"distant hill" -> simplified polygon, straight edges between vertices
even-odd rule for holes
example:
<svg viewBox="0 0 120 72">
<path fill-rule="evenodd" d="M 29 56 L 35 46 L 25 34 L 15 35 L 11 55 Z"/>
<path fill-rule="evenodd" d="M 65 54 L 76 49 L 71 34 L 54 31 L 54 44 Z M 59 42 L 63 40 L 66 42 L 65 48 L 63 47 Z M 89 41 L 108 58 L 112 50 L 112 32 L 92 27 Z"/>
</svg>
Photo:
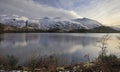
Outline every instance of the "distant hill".
<svg viewBox="0 0 120 72">
<path fill-rule="evenodd" d="M 107 26 L 102 26 L 98 27 L 88 30 L 88 33 L 120 33 L 120 31 L 119 31 Z"/>
</svg>

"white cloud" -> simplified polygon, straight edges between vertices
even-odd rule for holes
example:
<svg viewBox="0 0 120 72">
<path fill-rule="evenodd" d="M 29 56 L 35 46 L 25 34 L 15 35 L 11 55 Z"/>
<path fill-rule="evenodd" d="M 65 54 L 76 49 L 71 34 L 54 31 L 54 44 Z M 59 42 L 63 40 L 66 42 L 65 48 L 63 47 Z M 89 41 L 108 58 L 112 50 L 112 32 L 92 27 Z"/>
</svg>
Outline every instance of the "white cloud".
<svg viewBox="0 0 120 72">
<path fill-rule="evenodd" d="M 98 21 L 106 25 L 120 25 L 120 0 L 63 0 L 65 1 L 61 0 L 61 2 L 60 0 L 61 4 L 64 8 L 72 10 L 76 12 L 81 16 L 83 17 L 87 17 Z"/>
<path fill-rule="evenodd" d="M 75 8 L 74 10 L 80 14 L 80 15 L 84 17 L 88 17 L 96 20 L 99 21 L 104 24 L 109 25 L 118 25 L 119 24 L 120 26 L 120 0 L 91 0 L 90 4 L 85 6 L 82 6 L 82 8 L 80 7 Z"/>
<path fill-rule="evenodd" d="M 76 18 L 80 17 L 78 14 L 73 11 L 63 10 L 65 9 L 59 9 L 51 7 L 49 7 L 45 5 L 41 5 L 36 3 L 31 0 L 1 0 L 0 3 L 0 14 L 3 15 L 1 14 L 13 15 L 13 14 L 25 16 L 33 18 L 38 18 L 47 16 L 50 17 L 59 17 L 72 18 Z"/>
</svg>

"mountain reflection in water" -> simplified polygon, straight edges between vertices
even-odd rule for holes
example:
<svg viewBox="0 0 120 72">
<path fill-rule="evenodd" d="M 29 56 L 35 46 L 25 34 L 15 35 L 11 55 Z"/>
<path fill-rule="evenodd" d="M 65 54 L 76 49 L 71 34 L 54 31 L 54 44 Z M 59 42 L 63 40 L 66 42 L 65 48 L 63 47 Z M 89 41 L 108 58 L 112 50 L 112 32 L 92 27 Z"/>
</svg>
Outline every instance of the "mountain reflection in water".
<svg viewBox="0 0 120 72">
<path fill-rule="evenodd" d="M 70 33 L 5 33 L 0 35 L 0 54 L 7 55 L 13 55 L 19 58 L 20 63 L 24 63 L 33 53 L 36 56 L 40 55 L 41 56 L 48 56 L 54 54 L 64 55 L 67 59 L 70 64 L 72 61 L 76 62 L 87 61 L 87 60 L 84 56 L 87 54 L 89 54 L 91 60 L 98 56 L 99 53 L 101 49 L 97 46 L 97 43 L 98 39 L 107 34 L 89 34 Z M 116 49 L 118 41 L 116 37 L 117 36 L 119 36 L 119 34 L 108 34 L 112 37 L 111 38 L 108 43 L 108 47 L 111 47 L 107 49 L 108 53 L 113 53 L 117 55 L 120 53 L 120 50 Z"/>
</svg>

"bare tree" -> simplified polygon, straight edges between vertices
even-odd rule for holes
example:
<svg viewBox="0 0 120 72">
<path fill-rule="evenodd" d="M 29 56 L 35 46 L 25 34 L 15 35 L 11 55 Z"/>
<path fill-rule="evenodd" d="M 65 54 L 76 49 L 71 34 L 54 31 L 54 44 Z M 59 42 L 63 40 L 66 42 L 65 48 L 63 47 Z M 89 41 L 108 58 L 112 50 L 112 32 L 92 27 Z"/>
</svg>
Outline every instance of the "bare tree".
<svg viewBox="0 0 120 72">
<path fill-rule="evenodd" d="M 90 54 L 88 53 L 89 54 L 85 54 L 84 56 L 90 63 Z"/>
<path fill-rule="evenodd" d="M 107 42 L 110 38 L 110 35 L 108 34 L 106 35 L 105 35 L 101 38 L 98 40 L 99 46 L 101 49 L 100 57 L 102 60 L 103 61 L 104 56 L 106 56 L 107 51 L 106 50 L 108 45 Z"/>
<path fill-rule="evenodd" d="M 119 43 L 118 49 L 120 49 L 120 36 L 117 36 L 118 41 L 119 40 L 118 44 Z"/>
<path fill-rule="evenodd" d="M 120 36 L 117 36 L 118 42 L 118 47 L 117 47 L 120 51 Z M 120 55 L 119 56 L 120 58 Z"/>
</svg>

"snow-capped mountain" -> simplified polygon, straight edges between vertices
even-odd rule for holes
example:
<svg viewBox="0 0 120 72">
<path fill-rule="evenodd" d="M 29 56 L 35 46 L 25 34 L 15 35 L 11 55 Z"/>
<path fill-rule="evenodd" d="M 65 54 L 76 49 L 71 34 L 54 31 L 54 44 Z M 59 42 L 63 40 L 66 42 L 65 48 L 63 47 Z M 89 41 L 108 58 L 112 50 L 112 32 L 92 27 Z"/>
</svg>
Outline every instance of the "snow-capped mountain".
<svg viewBox="0 0 120 72">
<path fill-rule="evenodd" d="M 68 19 L 60 18 L 52 18 L 44 17 L 46 18 L 39 19 L 40 27 L 40 29 L 57 29 L 55 28 L 65 31 L 76 29 L 86 29 L 88 28 L 80 23 L 75 22 Z"/>
<path fill-rule="evenodd" d="M 1 16 L 0 17 L 0 23 L 7 25 L 15 26 L 21 28 L 25 26 L 26 25 L 26 21 L 29 19 L 27 17 L 14 15 L 12 16 L 3 15 Z"/>
<path fill-rule="evenodd" d="M 40 28 L 40 25 L 39 20 L 34 20 L 36 19 L 32 20 L 28 19 L 30 20 L 26 20 L 26 27 L 28 28 L 32 28 L 35 29 L 33 28 L 38 29 Z"/>
<path fill-rule="evenodd" d="M 97 21 L 87 18 L 83 18 L 81 19 L 73 19 L 73 21 L 80 22 L 81 23 L 90 29 L 101 26 L 103 25 Z"/>
<path fill-rule="evenodd" d="M 93 20 L 86 18 L 71 19 L 67 19 L 58 17 L 54 18 L 50 18 L 46 17 L 38 19 L 30 19 L 26 17 L 22 16 L 16 16 L 18 15 L 9 16 L 3 15 L 1 16 L 0 17 L 0 23 L 5 24 L 3 25 L 8 25 L 15 26 L 19 28 L 25 27 L 30 28 L 36 29 L 47 30 L 54 29 L 52 30 L 57 29 L 58 29 L 62 31 L 67 31 L 79 29 L 91 29 L 97 27 L 102 26 L 102 24 L 94 20 Z"/>
</svg>

